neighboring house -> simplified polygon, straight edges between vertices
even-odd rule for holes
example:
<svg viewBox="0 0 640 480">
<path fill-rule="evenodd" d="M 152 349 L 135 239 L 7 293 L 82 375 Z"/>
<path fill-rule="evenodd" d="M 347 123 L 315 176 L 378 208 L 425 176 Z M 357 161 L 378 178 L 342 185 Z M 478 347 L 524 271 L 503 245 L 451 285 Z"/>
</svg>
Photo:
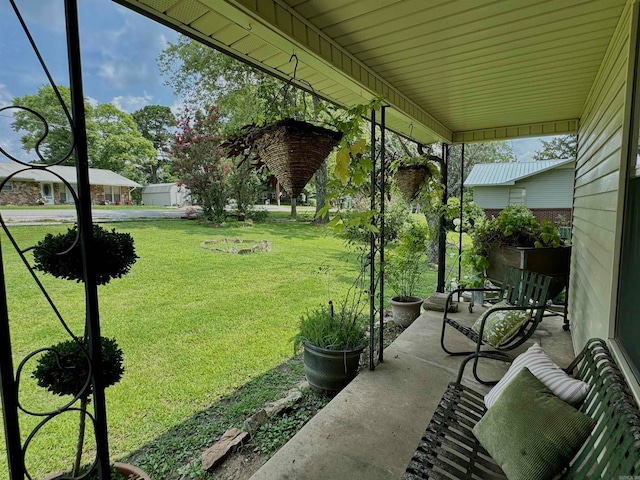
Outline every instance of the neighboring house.
<svg viewBox="0 0 640 480">
<path fill-rule="evenodd" d="M 24 167 L 14 162 L 0 162 L 0 181 L 9 180 L 4 184 L 0 193 L 0 205 L 34 205 L 38 204 L 55 205 L 69 204 L 73 203 L 73 196 L 70 189 L 63 183 L 62 179 L 68 182 L 74 190 L 77 182 L 76 169 L 72 166 L 51 166 L 44 170 L 29 170 L 21 172 Z M 109 170 L 89 168 L 89 178 L 91 185 L 91 204 L 126 204 L 131 202 L 131 190 L 142 186 L 141 185 L 118 174 Z"/>
<path fill-rule="evenodd" d="M 575 160 L 550 160 L 523 162 L 475 164 L 465 181 L 464 186 L 473 188 L 473 201 L 484 210 L 487 217 L 495 216 L 504 208 L 512 204 L 522 204 L 534 212 L 538 220 L 545 218 L 553 222 L 571 220 L 575 169 Z"/>
<path fill-rule="evenodd" d="M 191 200 L 190 191 L 184 184 L 180 185 L 177 183 L 164 183 L 162 184 L 153 184 L 146 186 L 142 189 L 142 201 L 144 205 L 159 206 L 183 206 L 186 204 L 190 204 Z"/>
</svg>

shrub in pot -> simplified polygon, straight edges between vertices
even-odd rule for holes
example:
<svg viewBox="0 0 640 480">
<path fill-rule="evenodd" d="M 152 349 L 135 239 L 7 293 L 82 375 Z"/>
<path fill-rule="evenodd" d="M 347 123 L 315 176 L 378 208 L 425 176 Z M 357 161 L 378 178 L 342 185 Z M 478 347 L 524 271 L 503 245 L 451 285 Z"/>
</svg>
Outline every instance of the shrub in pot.
<svg viewBox="0 0 640 480">
<path fill-rule="evenodd" d="M 407 327 L 419 316 L 422 299 L 414 295 L 415 290 L 427 266 L 426 254 L 428 250 L 429 229 L 426 224 L 411 221 L 405 224 L 400 233 L 398 247 L 389 254 L 389 258 L 385 267 L 385 279 L 388 285 L 392 288 L 396 295 L 390 299 L 394 322 L 400 326 Z"/>
<path fill-rule="evenodd" d="M 550 287 L 550 295 L 554 298 L 562 289 L 567 278 L 562 275 L 568 274 L 570 247 L 562 244 L 558 228 L 546 219 L 539 223 L 531 210 L 520 204 L 507 206 L 495 218 L 479 220 L 471 232 L 472 246 L 465 258 L 478 275 L 478 283 L 484 283 L 486 278 L 498 283 L 504 276 L 504 269 L 509 265 L 548 275 L 558 275 L 558 278 L 554 278 Z"/>
<path fill-rule="evenodd" d="M 81 466 L 84 444 L 87 409 L 92 391 L 90 364 L 88 352 L 88 338 L 85 330 L 85 335 L 50 346 L 38 357 L 37 364 L 32 374 L 38 385 L 56 395 L 73 397 L 80 401 L 80 414 L 74 466 L 66 475 L 88 479 L 99 478 L 96 469 L 88 473 L 94 466 Z M 48 234 L 39 242 L 34 250 L 34 269 L 68 280 L 83 281 L 83 265 L 77 226 L 73 226 L 64 233 L 55 235 Z M 107 230 L 98 225 L 93 224 L 94 247 L 100 254 L 95 256 L 93 265 L 97 285 L 103 285 L 128 273 L 138 257 L 135 253 L 134 242 L 130 234 Z M 123 362 L 123 354 L 115 339 L 101 337 L 102 370 L 105 388 L 120 381 L 124 371 Z M 116 472 L 111 478 L 149 478 L 143 472 L 125 464 L 115 463 L 112 470 Z M 129 477 L 133 471 L 137 477 Z M 60 478 L 59 474 L 51 478 Z"/>
<path fill-rule="evenodd" d="M 349 293 L 335 311 L 332 301 L 326 306 L 319 306 L 306 312 L 301 316 L 298 333 L 294 337 L 294 348 L 296 352 L 303 348 L 303 357 L 305 374 L 310 385 L 315 389 L 332 395 L 337 393 L 355 377 L 358 371 L 360 356 L 365 347 L 367 326 L 364 312 L 365 304 Z"/>
</svg>

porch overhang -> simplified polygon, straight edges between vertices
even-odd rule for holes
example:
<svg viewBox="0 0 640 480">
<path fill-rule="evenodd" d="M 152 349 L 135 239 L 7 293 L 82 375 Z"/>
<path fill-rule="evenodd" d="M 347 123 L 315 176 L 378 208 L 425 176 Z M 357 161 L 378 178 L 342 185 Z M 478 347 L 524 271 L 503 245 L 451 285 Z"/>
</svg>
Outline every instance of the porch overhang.
<svg viewBox="0 0 640 480">
<path fill-rule="evenodd" d="M 626 0 L 573 0 L 565 2 L 520 1 L 498 2 L 479 0 L 464 3 L 435 0 L 356 0 L 347 3 L 334 0 L 113 0 L 281 79 L 290 80 L 295 65 L 288 60 L 295 51 L 300 62 L 296 74 L 300 87 L 308 89 L 308 84 L 327 100 L 346 106 L 366 103 L 376 96 L 382 96 L 390 107 L 387 111 L 387 127 L 421 143 L 444 142 L 455 143 L 574 133 L 597 72 L 613 35 Z"/>
</svg>

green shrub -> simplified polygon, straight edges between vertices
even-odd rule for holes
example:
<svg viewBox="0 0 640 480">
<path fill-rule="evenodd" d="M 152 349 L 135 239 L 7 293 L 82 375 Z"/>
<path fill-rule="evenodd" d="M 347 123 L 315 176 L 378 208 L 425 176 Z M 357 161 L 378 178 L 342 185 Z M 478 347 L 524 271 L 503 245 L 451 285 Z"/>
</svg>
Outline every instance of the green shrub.
<svg viewBox="0 0 640 480">
<path fill-rule="evenodd" d="M 78 228 L 76 224 L 65 233 L 55 235 L 47 234 L 37 245 L 33 252 L 34 260 L 34 268 L 59 278 L 80 281 L 84 280 L 82 259 Z M 114 228 L 109 232 L 97 224 L 93 224 L 94 247 L 96 254 L 92 257 L 96 279 L 96 283 L 100 285 L 107 284 L 112 278 L 119 278 L 128 273 L 131 267 L 139 257 L 135 254 L 134 241 L 129 233 L 117 233 Z"/>
<path fill-rule="evenodd" d="M 359 314 L 351 315 L 344 306 L 334 313 L 331 308 L 320 306 L 306 312 L 301 316 L 299 331 L 294 338 L 294 348 L 296 352 L 301 348 L 303 341 L 318 347 L 333 350 L 349 350 L 365 344 L 365 334 L 366 330 L 365 317 Z"/>
<path fill-rule="evenodd" d="M 465 261 L 470 264 L 476 272 L 483 272 L 489 265 L 488 259 L 489 251 L 492 247 L 508 246 L 529 247 L 556 247 L 560 245 L 561 241 L 557 228 L 546 219 L 541 222 L 537 221 L 533 213 L 523 205 L 515 204 L 507 207 L 501 211 L 497 217 L 493 217 L 489 220 L 482 220 L 476 224 L 471 234 L 472 240 L 472 247 L 464 257 Z"/>
<path fill-rule="evenodd" d="M 415 221 L 406 223 L 400 233 L 398 246 L 389 256 L 385 270 L 385 279 L 389 285 L 399 297 L 406 299 L 413 296 L 414 291 L 427 266 L 426 257 L 430 239 L 429 229 L 426 224 Z"/>
<path fill-rule="evenodd" d="M 88 347 L 86 339 L 82 339 L 79 343 L 74 340 L 65 341 L 51 346 L 43 355 L 38 358 L 37 365 L 31 376 L 36 379 L 37 384 L 56 395 L 78 395 L 84 387 L 88 386 L 82 396 L 91 395 L 92 385 L 90 381 L 89 360 L 87 355 Z M 102 337 L 102 369 L 104 377 L 105 388 L 118 382 L 124 373 L 123 360 L 123 352 L 118 346 L 115 339 Z"/>
<path fill-rule="evenodd" d="M 463 205 L 463 214 L 462 227 L 463 231 L 468 231 L 485 218 L 484 210 L 475 203 L 469 199 L 465 198 Z M 446 226 L 448 231 L 457 231 L 457 227 L 455 224 L 454 220 L 460 218 L 460 200 L 456 197 L 452 197 L 448 199 L 445 212 Z"/>
<path fill-rule="evenodd" d="M 246 212 L 246 219 L 249 219 L 255 222 L 263 222 L 267 219 L 268 215 L 268 211 L 266 210 L 260 210 L 253 208 L 249 208 Z"/>
<path fill-rule="evenodd" d="M 391 201 L 385 203 L 385 212 L 384 217 L 385 223 L 384 234 L 384 238 L 387 243 L 397 239 L 400 231 L 404 225 L 408 222 L 410 215 L 405 203 L 396 196 L 394 196 Z M 348 226 L 345 231 L 345 235 L 347 239 L 352 241 L 367 242 L 369 239 L 369 233 L 366 229 Z M 361 213 L 367 211 L 370 206 L 367 202 L 371 202 L 368 198 L 363 201 L 357 203 L 352 210 L 353 213 Z M 351 215 L 343 213 L 348 220 Z"/>
</svg>

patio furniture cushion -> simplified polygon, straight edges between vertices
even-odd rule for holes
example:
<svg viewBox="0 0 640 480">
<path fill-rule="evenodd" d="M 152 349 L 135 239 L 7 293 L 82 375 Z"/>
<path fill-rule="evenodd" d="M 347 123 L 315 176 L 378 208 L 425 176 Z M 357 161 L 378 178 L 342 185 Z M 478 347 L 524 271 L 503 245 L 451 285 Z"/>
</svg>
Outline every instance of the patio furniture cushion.
<svg viewBox="0 0 640 480">
<path fill-rule="evenodd" d="M 514 336 L 527 321 L 530 317 L 529 311 L 523 310 L 494 310 L 501 308 L 515 306 L 504 300 L 496 304 L 477 319 L 472 328 L 475 332 L 479 334 L 483 319 L 487 317 L 483 334 L 483 340 L 491 345 L 496 347 L 504 343 Z"/>
<path fill-rule="evenodd" d="M 524 366 L 513 379 L 493 406 L 473 428 L 473 432 L 482 445 L 502 469 L 509 480 L 549 480 L 559 473 L 585 442 L 596 423 L 593 419 L 558 398 Z"/>
<path fill-rule="evenodd" d="M 592 338 L 565 370 L 589 385 L 587 397 L 575 407 L 594 420 L 596 426 L 561 476 L 562 480 L 583 480 L 631 478 L 640 475 L 640 412 L 625 377 L 620 371 L 608 348 L 606 340 Z M 497 404 L 487 411 L 482 393 L 461 384 L 466 367 L 475 363 L 476 358 L 495 358 L 495 353 L 481 351 L 465 358 L 460 367 L 456 381 L 449 384 L 432 416 L 402 477 L 403 480 L 445 479 L 450 480 L 506 480 L 505 473 L 496 461 L 487 451 L 473 433 L 473 429 L 484 416 L 497 408 Z M 511 442 L 511 438 L 503 435 L 502 442 Z M 531 429 L 537 434 L 537 425 Z"/>
<path fill-rule="evenodd" d="M 535 343 L 525 352 L 515 359 L 506 373 L 484 398 L 485 404 L 487 409 L 491 408 L 507 386 L 521 370 L 525 367 L 558 397 L 572 405 L 579 403 L 586 397 L 589 389 L 588 384 L 569 375 L 550 359 L 539 344 Z"/>
</svg>

